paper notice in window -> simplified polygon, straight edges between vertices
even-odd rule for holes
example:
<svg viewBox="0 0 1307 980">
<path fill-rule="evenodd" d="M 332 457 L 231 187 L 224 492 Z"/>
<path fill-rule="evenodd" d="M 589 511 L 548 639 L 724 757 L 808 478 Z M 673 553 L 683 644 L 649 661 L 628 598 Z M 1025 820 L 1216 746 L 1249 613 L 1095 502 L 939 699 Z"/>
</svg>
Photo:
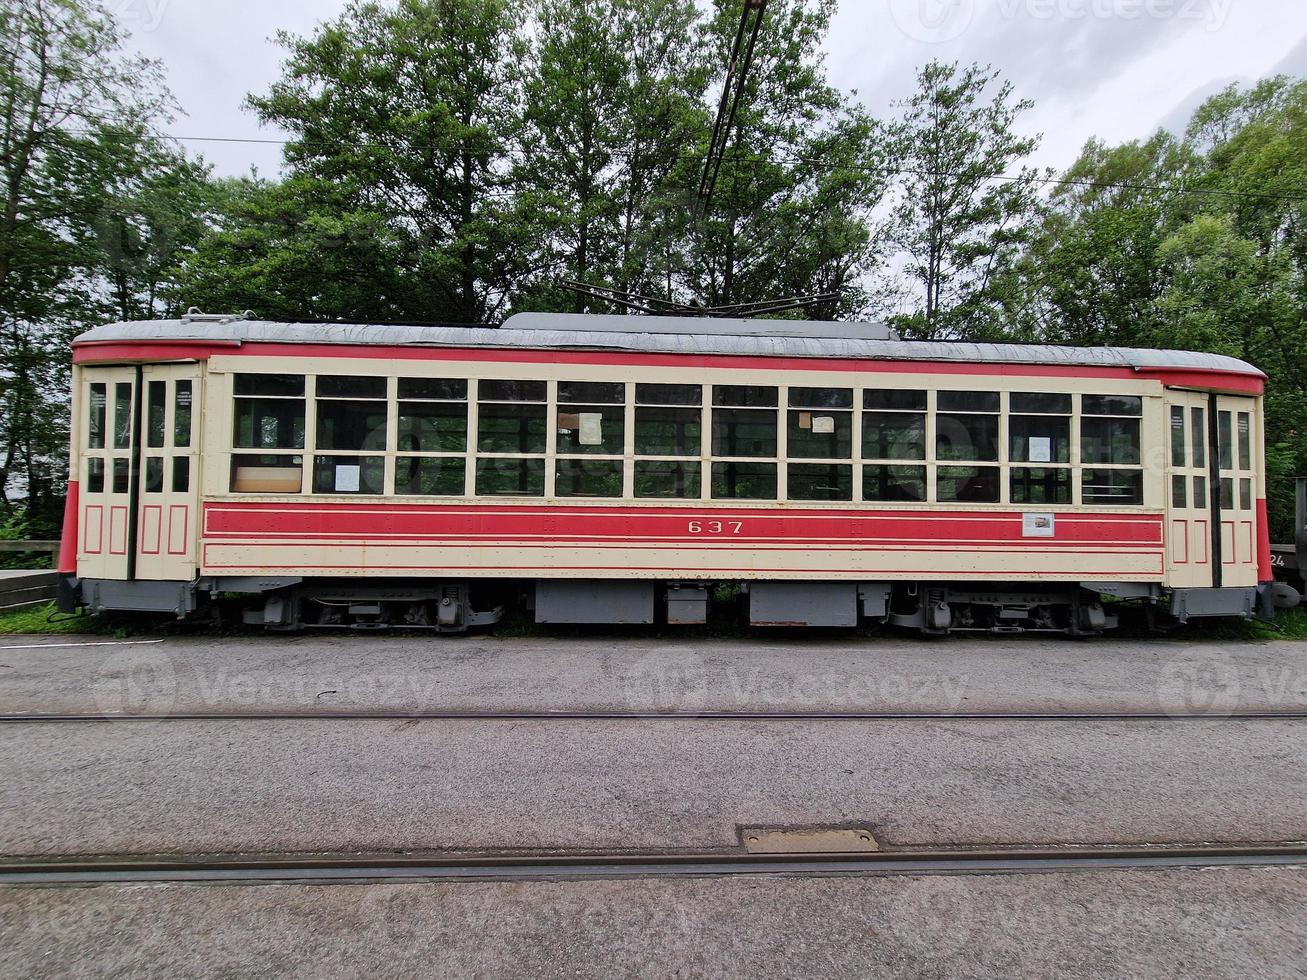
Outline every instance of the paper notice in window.
<svg viewBox="0 0 1307 980">
<path fill-rule="evenodd" d="M 1052 437 L 1030 437 L 1029 442 L 1029 461 L 1033 463 L 1045 463 L 1052 462 Z"/>
<path fill-rule="evenodd" d="M 814 416 L 812 420 L 812 430 L 814 434 L 830 434 L 835 432 L 835 421 L 833 417 L 827 416 Z"/>
<path fill-rule="evenodd" d="M 1023 515 L 1023 537 L 1055 537 L 1055 515 L 1048 513 L 1029 513 Z"/>
<path fill-rule="evenodd" d="M 603 416 L 599 413 L 581 413 L 579 417 L 580 422 L 578 444 L 588 446 L 599 446 L 603 444 L 602 425 Z"/>
<path fill-rule="evenodd" d="M 335 467 L 335 492 L 359 492 L 361 483 L 361 467 L 357 465 L 346 465 L 342 464 Z"/>
</svg>

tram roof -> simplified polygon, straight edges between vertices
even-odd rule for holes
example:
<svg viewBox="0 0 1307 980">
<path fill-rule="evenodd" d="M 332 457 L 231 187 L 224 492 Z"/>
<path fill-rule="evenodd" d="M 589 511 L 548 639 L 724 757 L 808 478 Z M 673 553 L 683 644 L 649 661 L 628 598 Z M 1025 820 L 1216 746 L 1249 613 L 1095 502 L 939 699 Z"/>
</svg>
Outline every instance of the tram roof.
<svg viewBox="0 0 1307 980">
<path fill-rule="evenodd" d="M 1214 371 L 1265 378 L 1259 369 L 1239 359 L 1212 353 L 1107 347 L 1082 348 L 1061 346 L 901 340 L 882 324 L 771 320 L 522 313 L 510 317 L 500 328 L 448 325 L 435 326 L 284 322 L 222 316 L 192 315 L 180 319 L 113 323 L 96 327 L 76 338 L 74 344 L 195 341 L 221 343 L 271 343 L 603 351 L 667 354 L 1042 365 L 1079 367 Z"/>
</svg>

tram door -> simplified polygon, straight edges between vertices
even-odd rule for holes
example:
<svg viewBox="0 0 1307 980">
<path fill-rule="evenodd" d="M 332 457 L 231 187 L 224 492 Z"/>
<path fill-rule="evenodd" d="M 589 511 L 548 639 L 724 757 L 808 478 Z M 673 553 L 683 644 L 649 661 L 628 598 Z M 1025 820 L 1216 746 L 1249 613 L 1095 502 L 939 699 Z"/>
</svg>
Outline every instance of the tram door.
<svg viewBox="0 0 1307 980">
<path fill-rule="evenodd" d="M 134 577 L 141 580 L 188 581 L 195 577 L 197 565 L 197 543 L 199 520 L 199 428 L 202 376 L 197 364 L 147 365 L 142 370 L 143 401 L 137 527 L 137 548 Z"/>
<path fill-rule="evenodd" d="M 81 399 L 83 416 L 80 427 L 81 471 L 79 475 L 80 523 L 78 574 L 82 578 L 124 580 L 128 578 L 132 535 L 132 475 L 136 437 L 136 368 L 86 368 L 83 372 Z"/>
<path fill-rule="evenodd" d="M 1167 416 L 1169 433 L 1167 542 L 1171 585 L 1179 587 L 1245 586 L 1256 582 L 1255 483 L 1255 401 L 1251 398 L 1172 390 L 1167 392 Z"/>
</svg>

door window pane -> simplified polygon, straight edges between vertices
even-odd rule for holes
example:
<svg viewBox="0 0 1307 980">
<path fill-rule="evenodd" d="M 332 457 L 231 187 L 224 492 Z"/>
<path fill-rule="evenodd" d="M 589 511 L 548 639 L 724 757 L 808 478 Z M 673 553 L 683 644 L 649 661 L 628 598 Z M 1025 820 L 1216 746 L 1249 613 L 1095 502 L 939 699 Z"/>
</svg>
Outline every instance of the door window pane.
<svg viewBox="0 0 1307 980">
<path fill-rule="evenodd" d="M 701 495 L 701 466 L 699 462 L 689 462 L 650 460 L 636 460 L 634 495 L 639 498 L 661 498 L 698 499 Z"/>
<path fill-rule="evenodd" d="M 121 458 L 113 459 L 113 476 L 112 493 L 117 494 L 127 494 L 130 489 L 130 475 L 129 460 Z"/>
<path fill-rule="evenodd" d="M 384 487 L 384 456 L 315 456 L 314 467 L 313 492 L 323 494 L 382 494 Z"/>
<path fill-rule="evenodd" d="M 1139 419 L 1086 417 L 1081 419 L 1082 443 L 1082 461 L 1086 464 L 1138 465 L 1141 459 L 1140 446 L 1140 423 Z"/>
<path fill-rule="evenodd" d="M 544 454 L 546 448 L 547 430 L 545 404 L 481 403 L 478 407 L 478 448 L 480 452 Z"/>
<path fill-rule="evenodd" d="M 789 499 L 817 501 L 852 501 L 852 466 L 836 464 L 809 464 L 791 463 L 787 468 L 788 472 L 787 491 Z"/>
<path fill-rule="evenodd" d="M 1232 413 L 1228 411 L 1218 411 L 1218 432 L 1219 464 L 1221 470 L 1229 470 L 1233 468 L 1234 453 L 1232 423 Z"/>
<path fill-rule="evenodd" d="M 1247 470 L 1252 469 L 1251 454 L 1251 413 L 1238 413 L 1237 433 L 1238 437 L 1238 464 L 1240 469 Z"/>
<path fill-rule="evenodd" d="M 1234 482 L 1233 478 L 1221 478 L 1219 482 L 1220 502 L 1220 510 L 1234 510 Z"/>
<path fill-rule="evenodd" d="M 720 499 L 744 499 L 775 500 L 777 495 L 777 468 L 775 463 L 714 463 L 712 469 L 712 497 Z"/>
<path fill-rule="evenodd" d="M 1183 467 L 1187 464 L 1186 430 L 1185 411 L 1183 406 L 1172 406 L 1171 411 L 1171 423 L 1170 427 L 1172 466 Z"/>
<path fill-rule="evenodd" d="M 400 495 L 443 496 L 462 496 L 465 488 L 465 460 L 460 457 L 399 457 L 396 461 L 396 493 Z"/>
<path fill-rule="evenodd" d="M 623 464 L 621 460 L 560 458 L 557 462 L 556 491 L 557 496 L 576 497 L 621 497 L 623 488 Z"/>
<path fill-rule="evenodd" d="M 105 482 L 105 462 L 103 458 L 97 457 L 87 458 L 86 492 L 96 494 L 103 493 Z"/>
<path fill-rule="evenodd" d="M 1192 407 L 1190 414 L 1190 428 L 1192 456 L 1192 465 L 1196 468 L 1206 467 L 1206 448 L 1208 437 L 1204 409 L 1199 407 Z"/>
<path fill-rule="evenodd" d="M 1193 478 L 1193 494 L 1194 496 L 1193 507 L 1200 509 L 1209 507 L 1207 488 L 1207 477 L 1197 476 Z"/>
<path fill-rule="evenodd" d="M 188 493 L 190 488 L 190 456 L 175 456 L 172 462 L 172 493 Z"/>
<path fill-rule="evenodd" d="M 713 409 L 713 455 L 728 457 L 775 457 L 777 453 L 777 420 L 775 411 L 762 411 L 746 409 Z"/>
<path fill-rule="evenodd" d="M 1055 468 L 1013 468 L 1011 475 L 1011 499 L 1012 503 L 1031 504 L 1070 504 L 1072 500 L 1072 474 L 1069 469 Z"/>
<path fill-rule="evenodd" d="M 132 383 L 116 383 L 115 388 L 114 425 L 114 448 L 119 449 L 130 448 L 132 432 Z"/>
<path fill-rule="evenodd" d="M 510 496 L 543 496 L 545 485 L 545 463 L 543 459 L 482 458 L 477 461 L 476 480 L 476 491 L 478 495 L 491 496 L 497 495 Z"/>
<path fill-rule="evenodd" d="M 151 448 L 162 448 L 165 444 L 165 424 L 167 401 L 166 381 L 149 381 L 147 385 L 147 420 L 146 424 L 147 446 Z"/>
<path fill-rule="evenodd" d="M 926 468 L 922 466 L 864 465 L 863 495 L 865 500 L 881 502 L 924 502 L 926 498 Z"/>
<path fill-rule="evenodd" d="M 937 482 L 937 497 L 940 502 L 997 503 L 1000 498 L 1000 470 L 996 467 L 961 467 L 941 466 L 938 471 Z"/>
<path fill-rule="evenodd" d="M 850 459 L 852 455 L 852 413 L 847 411 L 818 410 L 790 410 L 787 449 L 787 454 L 790 458 L 811 459 Z"/>
<path fill-rule="evenodd" d="M 468 412 L 467 403 L 453 402 L 416 402 L 400 401 L 399 405 L 397 450 L 401 452 L 464 452 L 467 447 Z"/>
<path fill-rule="evenodd" d="M 1172 508 L 1185 509 L 1188 505 L 1188 478 L 1182 475 L 1177 475 L 1172 477 Z"/>
<path fill-rule="evenodd" d="M 1132 470 L 1084 470 L 1082 474 L 1082 500 L 1085 505 L 1138 505 L 1143 503 L 1143 481 L 1141 472 Z"/>
<path fill-rule="evenodd" d="M 918 460 L 925 459 L 926 415 L 922 413 L 873 411 L 863 413 L 863 456 L 867 459 L 885 459 Z"/>
<path fill-rule="evenodd" d="M 106 385 L 102 383 L 94 383 L 89 386 L 88 448 L 95 449 L 103 449 L 105 445 L 106 405 L 107 400 Z"/>
<path fill-rule="evenodd" d="M 940 460 L 957 461 L 995 461 L 999 460 L 998 445 L 999 421 L 998 415 L 942 415 L 937 416 L 937 456 Z"/>
<path fill-rule="evenodd" d="M 1240 509 L 1246 511 L 1252 509 L 1252 481 L 1246 478 L 1240 480 Z"/>
<path fill-rule="evenodd" d="M 637 454 L 656 456 L 699 456 L 701 452 L 701 408 L 649 407 L 638 407 L 635 411 L 635 450 Z"/>
<path fill-rule="evenodd" d="M 164 488 L 164 462 L 162 457 L 148 457 L 145 462 L 144 483 L 144 492 L 151 494 L 162 493 Z"/>
<path fill-rule="evenodd" d="M 189 380 L 178 380 L 175 384 L 174 409 L 174 447 L 181 448 L 191 447 L 192 431 L 192 415 L 193 383 Z"/>
<path fill-rule="evenodd" d="M 1069 417 L 1044 416 L 1011 416 L 1010 421 L 1010 459 L 1014 462 L 1047 463 L 1068 463 L 1070 459 L 1070 443 L 1071 421 Z"/>
</svg>

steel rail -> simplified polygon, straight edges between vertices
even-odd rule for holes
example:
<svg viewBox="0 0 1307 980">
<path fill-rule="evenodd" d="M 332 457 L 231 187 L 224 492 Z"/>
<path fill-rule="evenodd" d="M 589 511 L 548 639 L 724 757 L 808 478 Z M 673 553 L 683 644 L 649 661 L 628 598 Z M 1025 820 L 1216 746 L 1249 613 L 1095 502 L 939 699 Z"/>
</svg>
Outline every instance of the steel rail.
<svg viewBox="0 0 1307 980">
<path fill-rule="evenodd" d="M 456 856 L 426 855 L 284 855 L 172 858 L 99 857 L 54 859 L 0 859 L 0 886 L 53 885 L 76 886 L 116 883 L 351 883 L 385 881 L 460 881 L 733 876 L 746 875 L 835 876 L 954 874 L 1004 874 L 1231 867 L 1307 866 L 1307 843 L 1187 847 L 1111 847 L 901 851 L 818 854 L 760 854 L 737 851 L 709 853 L 519 854 Z"/>
<path fill-rule="evenodd" d="M 650 711 L 610 709 L 517 710 L 459 709 L 414 710 L 392 709 L 298 710 L 277 708 L 268 710 L 206 710 L 133 713 L 117 712 L 89 712 L 67 713 L 22 712 L 0 713 L 0 725 L 68 723 L 274 721 L 403 721 L 412 720 L 510 722 L 589 721 L 712 721 L 735 722 L 808 721 L 820 722 L 943 721 L 1083 722 L 1090 721 L 1193 722 L 1204 721 L 1307 721 L 1307 709 L 1215 711 L 1211 712 L 1123 711 L 1039 712 L 1011 711 L 900 711 L 822 710 L 776 711 L 754 710 Z"/>
</svg>

